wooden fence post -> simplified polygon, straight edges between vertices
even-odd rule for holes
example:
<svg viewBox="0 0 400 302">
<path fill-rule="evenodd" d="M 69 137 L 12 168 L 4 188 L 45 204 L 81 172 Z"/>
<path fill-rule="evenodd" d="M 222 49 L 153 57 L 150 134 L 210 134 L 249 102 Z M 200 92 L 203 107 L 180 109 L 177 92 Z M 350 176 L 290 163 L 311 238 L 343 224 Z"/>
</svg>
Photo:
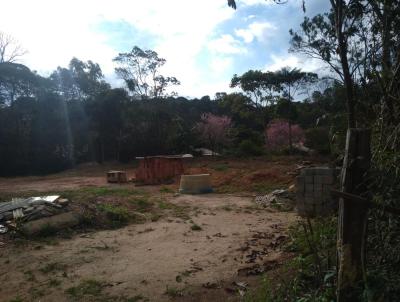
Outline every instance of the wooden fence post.
<svg viewBox="0 0 400 302">
<path fill-rule="evenodd" d="M 362 285 L 365 254 L 365 241 L 368 206 L 361 203 L 346 202 L 341 198 L 339 202 L 338 233 L 337 252 L 338 250 L 338 269 L 337 302 L 358 301 L 359 290 Z M 343 164 L 341 180 L 341 191 L 357 195 L 363 195 L 366 191 L 366 174 L 370 167 L 371 153 L 370 149 L 371 133 L 370 129 L 348 129 L 346 141 L 346 150 Z"/>
</svg>

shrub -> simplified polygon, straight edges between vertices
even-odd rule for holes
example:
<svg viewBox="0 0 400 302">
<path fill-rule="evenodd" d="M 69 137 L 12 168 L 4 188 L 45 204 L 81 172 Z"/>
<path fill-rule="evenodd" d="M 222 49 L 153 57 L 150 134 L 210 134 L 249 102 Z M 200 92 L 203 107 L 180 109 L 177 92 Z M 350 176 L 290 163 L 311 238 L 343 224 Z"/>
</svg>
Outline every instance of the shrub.
<svg viewBox="0 0 400 302">
<path fill-rule="evenodd" d="M 327 129 L 323 127 L 317 127 L 319 128 L 315 128 L 307 129 L 305 132 L 305 143 L 306 147 L 310 148 L 320 153 L 325 154 L 330 153 L 330 142 L 329 133 L 328 129 Z"/>
<path fill-rule="evenodd" d="M 239 144 L 238 149 L 237 155 L 242 156 L 250 155 L 251 156 L 259 156 L 263 154 L 264 153 L 264 149 L 262 145 L 256 144 L 258 143 L 248 139 L 246 140 L 244 140 Z"/>
</svg>

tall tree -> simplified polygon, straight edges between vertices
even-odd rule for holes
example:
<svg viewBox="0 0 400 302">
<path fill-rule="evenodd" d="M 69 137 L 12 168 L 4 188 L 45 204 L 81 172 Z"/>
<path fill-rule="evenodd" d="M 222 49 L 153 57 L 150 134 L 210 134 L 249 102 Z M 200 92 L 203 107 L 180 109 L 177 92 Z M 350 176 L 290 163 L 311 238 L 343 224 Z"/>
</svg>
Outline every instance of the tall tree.
<svg viewBox="0 0 400 302">
<path fill-rule="evenodd" d="M 19 58 L 26 54 L 26 50 L 11 36 L 7 34 L 0 31 L 0 63 L 13 63 L 17 62 Z"/>
<path fill-rule="evenodd" d="M 167 91 L 167 87 L 174 85 L 180 85 L 180 82 L 174 77 L 166 77 L 160 74 L 160 69 L 166 62 L 166 60 L 158 56 L 157 52 L 150 50 L 143 50 L 136 46 L 129 52 L 125 53 L 120 53 L 114 60 L 118 66 L 115 70 L 118 76 L 125 81 L 128 89 L 136 96 L 140 98 L 153 98 L 166 97 L 169 95 L 175 95 L 174 91 L 168 95 Z"/>
</svg>

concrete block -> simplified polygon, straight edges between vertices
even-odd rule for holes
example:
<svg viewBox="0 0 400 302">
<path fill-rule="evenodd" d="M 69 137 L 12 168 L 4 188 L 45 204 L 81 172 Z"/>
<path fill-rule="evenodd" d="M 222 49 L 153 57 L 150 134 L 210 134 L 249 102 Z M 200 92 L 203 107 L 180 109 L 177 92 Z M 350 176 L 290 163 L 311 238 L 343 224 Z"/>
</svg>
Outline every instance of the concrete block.
<svg viewBox="0 0 400 302">
<path fill-rule="evenodd" d="M 312 184 L 314 181 L 314 177 L 312 176 L 305 176 L 305 183 L 308 184 Z"/>
<path fill-rule="evenodd" d="M 305 192 L 312 193 L 314 190 L 314 185 L 312 184 L 306 184 L 305 187 Z"/>
<path fill-rule="evenodd" d="M 322 184 L 323 182 L 323 177 L 324 177 L 326 176 L 315 175 L 314 178 L 314 183 L 317 184 Z"/>
<path fill-rule="evenodd" d="M 322 184 L 314 183 L 314 192 L 322 192 L 323 190 L 323 186 Z"/>
<path fill-rule="evenodd" d="M 320 176 L 321 182 L 321 183 L 328 184 L 333 184 L 335 181 L 335 177 L 332 175 L 326 175 L 321 177 Z"/>
<path fill-rule="evenodd" d="M 330 196 L 331 193 L 330 193 L 333 187 L 332 186 L 332 185 L 327 184 L 323 184 L 322 188 L 324 195 L 329 196 Z"/>
<path fill-rule="evenodd" d="M 314 169 L 312 168 L 305 168 L 301 170 L 301 175 L 306 176 L 313 176 L 314 174 Z"/>
</svg>

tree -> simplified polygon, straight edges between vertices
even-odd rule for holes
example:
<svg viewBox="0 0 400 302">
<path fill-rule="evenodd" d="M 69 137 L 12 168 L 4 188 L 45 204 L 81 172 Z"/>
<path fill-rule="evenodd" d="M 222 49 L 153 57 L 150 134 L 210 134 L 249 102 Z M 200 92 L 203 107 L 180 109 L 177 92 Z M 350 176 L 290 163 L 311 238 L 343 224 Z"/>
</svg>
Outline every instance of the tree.
<svg viewBox="0 0 400 302">
<path fill-rule="evenodd" d="M 159 58 L 157 52 L 150 50 L 143 50 L 136 46 L 128 53 L 120 53 L 114 60 L 119 67 L 115 68 L 115 70 L 118 76 L 125 81 L 127 88 L 136 96 L 140 98 L 153 98 L 166 97 L 169 95 L 166 91 L 169 86 L 176 85 L 180 85 L 180 82 L 174 77 L 165 77 L 159 73 L 160 68 L 167 62 L 164 58 Z M 175 95 L 174 91 L 170 95 Z"/>
<path fill-rule="evenodd" d="M 22 56 L 26 54 L 26 49 L 25 51 L 22 47 L 13 37 L 2 32 L 0 32 L 0 63 L 15 63 Z"/>
<path fill-rule="evenodd" d="M 295 143 L 303 143 L 305 139 L 305 135 L 303 129 L 298 125 L 291 125 L 292 129 L 289 132 L 289 124 L 286 120 L 276 119 L 271 121 L 266 129 L 266 136 L 267 144 L 266 144 L 269 149 L 276 150 L 281 150 L 288 146 L 287 143 L 290 134 L 292 136 L 291 140 Z"/>
<path fill-rule="evenodd" d="M 232 123 L 230 118 L 226 116 L 218 116 L 211 113 L 205 113 L 201 116 L 201 120 L 196 126 L 196 130 L 200 135 L 201 139 L 204 143 L 208 144 L 210 148 L 214 151 L 219 150 L 229 142 L 229 131 L 232 126 Z"/>
<path fill-rule="evenodd" d="M 92 62 L 91 60 L 84 62 L 76 58 L 72 58 L 68 68 L 59 67 L 51 74 L 50 79 L 53 83 L 56 92 L 63 96 L 65 100 L 83 100 L 94 97 L 99 94 L 111 88 L 110 85 L 104 81 L 104 76 L 100 67 L 99 64 Z"/>
<path fill-rule="evenodd" d="M 256 107 L 261 106 L 267 102 L 274 103 L 276 99 L 274 93 L 277 89 L 277 84 L 275 80 L 276 78 L 272 72 L 264 72 L 257 70 L 249 70 L 240 76 L 234 75 L 231 81 L 230 87 L 239 87 L 247 94 L 252 98 Z"/>
<path fill-rule="evenodd" d="M 8 62 L 0 63 L 0 104 L 10 105 L 19 97 L 26 97 L 33 96 L 37 91 L 37 90 L 44 79 L 34 73 L 27 67 L 25 65 Z"/>
</svg>

